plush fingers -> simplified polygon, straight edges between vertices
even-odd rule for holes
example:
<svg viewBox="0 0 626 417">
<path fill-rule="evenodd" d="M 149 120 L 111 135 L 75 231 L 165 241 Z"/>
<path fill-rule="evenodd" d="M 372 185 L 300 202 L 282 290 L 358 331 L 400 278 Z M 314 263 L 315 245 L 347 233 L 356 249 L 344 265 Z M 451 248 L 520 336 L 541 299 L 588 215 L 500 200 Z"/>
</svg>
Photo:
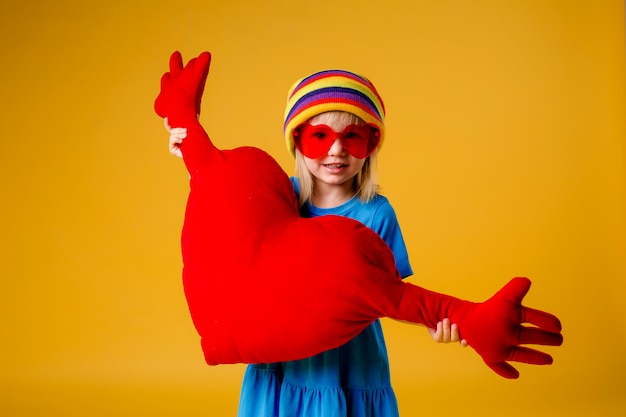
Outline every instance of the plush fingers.
<svg viewBox="0 0 626 417">
<path fill-rule="evenodd" d="M 529 344 L 553 346 L 560 346 L 563 342 L 563 338 L 562 334 L 548 331 L 538 328 L 521 326 L 518 337 L 518 344 L 523 345 Z"/>
<path fill-rule="evenodd" d="M 536 365 L 549 365 L 553 363 L 553 359 L 552 356 L 544 352 L 533 349 L 526 347 L 518 346 L 512 348 L 507 359 L 509 361 L 531 364 Z"/>
<path fill-rule="evenodd" d="M 535 365 L 549 365 L 553 363 L 553 359 L 551 355 L 534 349 L 522 346 L 513 346 L 509 351 L 507 361 L 510 361 Z M 557 346 L 561 344 L 563 340 L 561 334 L 548 332 L 538 329 L 521 327 L 519 339 L 520 344 L 536 344 Z M 487 364 L 492 370 L 502 377 L 510 379 L 517 379 L 519 376 L 517 369 L 507 362 L 503 361 L 498 363 Z"/>
<path fill-rule="evenodd" d="M 541 329 L 555 333 L 559 333 L 562 329 L 560 321 L 557 317 L 549 313 L 539 310 L 527 307 L 522 307 L 522 322 L 532 324 L 536 326 Z"/>
<path fill-rule="evenodd" d="M 488 364 L 486 365 L 494 371 L 494 372 L 503 377 L 509 379 L 515 379 L 519 378 L 519 372 L 511 365 L 505 362 L 500 362 L 493 364 Z"/>
</svg>

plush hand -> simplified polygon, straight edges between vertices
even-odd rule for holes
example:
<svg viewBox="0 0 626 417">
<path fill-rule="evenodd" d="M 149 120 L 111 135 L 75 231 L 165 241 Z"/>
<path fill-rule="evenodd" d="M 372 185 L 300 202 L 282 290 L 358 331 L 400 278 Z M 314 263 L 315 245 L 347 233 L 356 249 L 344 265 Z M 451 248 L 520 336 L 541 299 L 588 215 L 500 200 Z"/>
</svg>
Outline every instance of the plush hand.
<svg viewBox="0 0 626 417">
<path fill-rule="evenodd" d="M 552 364 L 552 357 L 548 354 L 519 345 L 531 344 L 559 346 L 563 341 L 560 321 L 551 314 L 523 306 L 522 302 L 532 283 L 526 278 L 514 278 L 493 296 L 483 303 L 473 303 L 431 292 L 418 287 L 408 287 L 407 291 L 412 294 L 399 304 L 400 315 L 404 317 L 409 316 L 411 320 L 420 322 L 432 327 L 432 315 L 429 310 L 434 309 L 459 325 L 461 337 L 465 338 L 471 347 L 475 349 L 489 367 L 501 376 L 508 378 L 517 378 L 520 374 L 508 361 L 520 362 L 539 365 Z M 415 300 L 420 300 L 418 312 L 415 311 Z M 523 323 L 534 324 L 532 327 L 522 326 Z"/>
<path fill-rule="evenodd" d="M 357 221 L 337 216 L 323 216 L 309 219 L 300 217 L 296 197 L 288 176 L 270 156 L 257 148 L 245 147 L 232 150 L 218 150 L 196 119 L 210 60 L 209 53 L 204 53 L 183 67 L 180 53 L 174 53 L 170 61 L 170 72 L 163 77 L 155 108 L 160 117 L 168 117 L 172 127 L 187 127 L 187 138 L 180 146 L 190 177 L 190 190 L 181 240 L 184 266 L 183 283 L 192 319 L 202 339 L 202 346 L 206 361 L 212 365 L 227 363 L 268 363 L 305 358 L 346 343 L 380 316 L 426 324 L 431 327 L 446 317 L 459 325 L 461 334 L 493 370 L 506 378 L 517 378 L 517 372 L 507 361 L 546 364 L 552 362 L 549 355 L 518 346 L 525 343 L 555 345 L 562 343 L 559 319 L 549 314 L 524 307 L 520 304 L 531 282 L 525 279 L 515 279 L 485 303 L 473 303 L 430 291 L 402 281 L 397 273 L 392 252 L 378 235 Z M 526 320 L 537 325 L 538 329 L 521 327 Z"/>
<path fill-rule="evenodd" d="M 155 112 L 162 117 L 168 117 L 170 124 L 179 127 L 186 125 L 200 114 L 202 96 L 208 72 L 211 57 L 209 53 L 205 52 L 190 60 L 187 65 L 183 67 L 182 55 L 178 52 L 174 52 L 170 58 L 170 71 L 164 74 L 161 79 L 161 91 L 155 102 Z"/>
</svg>

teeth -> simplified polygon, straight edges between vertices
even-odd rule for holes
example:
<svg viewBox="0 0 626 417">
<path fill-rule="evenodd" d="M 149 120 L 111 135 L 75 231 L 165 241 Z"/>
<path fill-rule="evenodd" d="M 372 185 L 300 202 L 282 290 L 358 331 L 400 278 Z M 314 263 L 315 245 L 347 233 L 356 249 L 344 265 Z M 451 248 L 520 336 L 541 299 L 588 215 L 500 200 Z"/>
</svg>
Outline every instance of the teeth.
<svg viewBox="0 0 626 417">
<path fill-rule="evenodd" d="M 330 164 L 326 165 L 326 166 L 332 169 L 337 168 L 339 168 L 343 166 L 343 164 Z"/>
</svg>

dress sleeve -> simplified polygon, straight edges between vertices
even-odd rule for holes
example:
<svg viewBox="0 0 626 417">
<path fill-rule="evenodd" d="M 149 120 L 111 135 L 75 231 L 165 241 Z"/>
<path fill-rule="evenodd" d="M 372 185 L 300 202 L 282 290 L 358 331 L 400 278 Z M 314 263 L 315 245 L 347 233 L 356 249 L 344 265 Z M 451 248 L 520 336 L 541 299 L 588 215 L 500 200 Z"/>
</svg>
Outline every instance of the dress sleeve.
<svg viewBox="0 0 626 417">
<path fill-rule="evenodd" d="M 412 275 L 413 271 L 409 261 L 409 257 L 402 233 L 397 219 L 395 211 L 385 197 L 377 209 L 372 226 L 373 230 L 378 233 L 391 249 L 394 255 L 396 266 L 402 277 L 405 278 Z"/>
</svg>

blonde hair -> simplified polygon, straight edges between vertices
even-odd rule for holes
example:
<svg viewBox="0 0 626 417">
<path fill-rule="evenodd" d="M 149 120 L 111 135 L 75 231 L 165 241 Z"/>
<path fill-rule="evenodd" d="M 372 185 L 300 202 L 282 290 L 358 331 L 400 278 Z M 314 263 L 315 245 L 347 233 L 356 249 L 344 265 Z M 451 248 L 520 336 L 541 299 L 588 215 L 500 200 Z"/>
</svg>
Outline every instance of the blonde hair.
<svg viewBox="0 0 626 417">
<path fill-rule="evenodd" d="M 357 198 L 365 203 L 374 198 L 379 193 L 379 187 L 376 181 L 377 173 L 377 156 L 378 148 L 371 155 L 366 158 L 363 166 L 359 173 L 355 176 L 353 184 L 353 190 Z M 314 181 L 313 176 L 307 167 L 305 161 L 304 157 L 296 148 L 295 153 L 295 174 L 300 180 L 299 205 L 302 206 L 306 203 L 311 201 L 314 191 Z M 319 114 L 308 120 L 328 124 L 332 124 L 335 122 L 341 122 L 347 124 L 365 124 L 364 120 L 353 114 L 340 111 L 332 111 Z"/>
</svg>

